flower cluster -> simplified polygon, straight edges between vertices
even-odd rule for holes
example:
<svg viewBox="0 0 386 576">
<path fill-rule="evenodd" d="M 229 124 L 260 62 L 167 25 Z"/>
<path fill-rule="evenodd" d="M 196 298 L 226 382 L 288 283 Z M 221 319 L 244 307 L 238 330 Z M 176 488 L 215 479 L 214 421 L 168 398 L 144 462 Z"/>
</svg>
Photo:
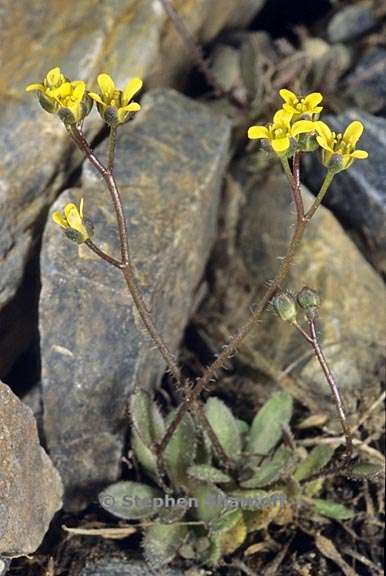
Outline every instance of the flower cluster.
<svg viewBox="0 0 386 576">
<path fill-rule="evenodd" d="M 123 91 L 117 89 L 109 74 L 100 74 L 97 79 L 100 90 L 100 94 L 88 91 L 85 82 L 77 80 L 73 81 L 68 80 L 62 73 L 59 67 L 55 67 L 47 73 L 41 84 L 31 84 L 26 88 L 26 92 L 37 91 L 40 104 L 47 112 L 55 114 L 68 126 L 80 123 L 90 112 L 94 101 L 96 101 L 98 110 L 104 121 L 113 128 L 128 121 L 134 112 L 140 111 L 140 104 L 131 100 L 142 87 L 142 80 L 138 78 L 132 78 Z"/>
<path fill-rule="evenodd" d="M 369 154 L 365 151 L 356 149 L 356 145 L 364 129 L 360 121 L 353 121 L 342 134 L 337 134 L 330 129 L 327 124 L 319 120 L 319 115 L 323 108 L 320 104 L 323 98 L 321 94 L 316 92 L 301 98 L 289 90 L 281 89 L 280 95 L 284 102 L 281 109 L 274 114 L 273 121 L 266 126 L 255 125 L 249 128 L 247 136 L 251 139 L 261 139 L 270 144 L 275 153 L 282 157 L 292 157 L 296 151 L 306 152 L 315 150 L 320 146 L 322 150 L 322 162 L 330 171 L 337 172 L 346 169 L 357 159 L 365 159 Z"/>
</svg>

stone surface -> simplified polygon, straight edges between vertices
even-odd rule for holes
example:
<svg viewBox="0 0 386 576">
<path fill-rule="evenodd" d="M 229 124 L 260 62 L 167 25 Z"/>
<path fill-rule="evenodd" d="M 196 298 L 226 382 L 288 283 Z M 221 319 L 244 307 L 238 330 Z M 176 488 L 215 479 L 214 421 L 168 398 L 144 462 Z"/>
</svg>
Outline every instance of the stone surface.
<svg viewBox="0 0 386 576">
<path fill-rule="evenodd" d="M 326 117 L 326 122 L 330 124 L 335 131 L 341 132 L 354 118 L 359 120 L 365 125 L 365 130 L 358 144 L 359 148 L 367 150 L 369 154 L 368 160 L 356 162 L 346 171 L 340 173 L 334 180 L 324 203 L 354 232 L 362 250 L 378 270 L 386 274 L 386 192 L 385 188 L 386 174 L 385 158 L 386 154 L 386 120 L 370 115 L 358 110 L 351 110 L 338 117 Z M 319 189 L 323 176 L 323 168 L 314 155 L 313 160 L 308 165 L 306 176 L 306 180 L 311 189 L 315 192 Z"/>
<path fill-rule="evenodd" d="M 295 293 L 306 285 L 319 291 L 322 299 L 320 314 L 319 331 L 327 357 L 346 401 L 349 413 L 354 416 L 358 405 L 367 406 L 379 393 L 380 378 L 377 372 L 382 366 L 383 347 L 385 340 L 386 313 L 384 305 L 385 289 L 379 277 L 361 255 L 335 218 L 326 208 L 322 207 L 315 216 L 305 236 L 302 247 L 285 286 Z M 250 308 L 266 290 L 267 284 L 273 277 L 287 248 L 295 217 L 286 178 L 276 169 L 265 179 L 238 169 L 235 174 L 245 196 L 238 223 L 236 241 L 230 260 L 221 268 L 221 259 L 217 259 L 217 293 L 213 296 L 225 317 L 226 327 L 223 331 L 227 338 L 246 320 Z M 292 370 L 297 388 L 297 398 L 310 407 L 331 416 L 331 426 L 339 430 L 333 401 L 318 364 L 309 354 L 310 347 L 293 328 L 281 320 L 271 311 L 266 311 L 261 321 L 239 348 L 243 362 L 259 372 L 258 352 L 280 370 L 301 359 Z M 304 198 L 307 206 L 312 200 L 311 194 L 304 189 Z M 256 389 L 259 378 L 255 376 L 252 394 Z M 271 381 L 266 394 L 272 394 Z M 203 317 L 210 315 L 211 310 L 203 312 Z M 216 348 L 223 344 L 223 340 L 216 343 Z M 212 318 L 217 316 L 212 310 Z"/>
<path fill-rule="evenodd" d="M 336 13 L 330 21 L 327 28 L 327 36 L 329 41 L 333 43 L 350 41 L 360 37 L 373 28 L 378 23 L 373 8 L 372 1 L 366 1 L 343 7 Z"/>
<path fill-rule="evenodd" d="M 35 420 L 30 409 L 16 397 L 8 386 L 0 382 L 0 455 L 0 555 L 15 557 L 33 553 L 40 544 L 56 511 L 61 508 L 63 490 L 59 475 L 39 442 Z"/>
<path fill-rule="evenodd" d="M 86 565 L 80 573 L 80 576 L 153 576 L 154 572 L 142 561 L 130 560 L 123 557 L 119 558 L 114 558 L 108 557 L 93 561 L 88 561 Z M 162 576 L 183 576 L 184 572 L 183 571 L 165 567 L 162 571 Z"/>
<path fill-rule="evenodd" d="M 127 399 L 135 385 L 147 386 L 159 383 L 164 367 L 156 350 L 144 335 L 119 271 L 96 258 L 86 247 L 72 244 L 49 219 L 43 242 L 41 262 L 42 286 L 40 305 L 40 323 L 45 430 L 50 452 L 62 475 L 65 486 L 67 507 L 75 508 L 97 497 L 97 488 L 117 478 L 127 424 Z M 142 109 L 134 123 L 120 130 L 116 161 L 116 175 L 121 187 L 128 221 L 132 255 L 142 288 L 157 325 L 172 350 L 176 350 L 190 312 L 193 294 L 203 272 L 215 232 L 220 183 L 226 161 L 230 130 L 228 121 L 173 91 L 159 90 L 145 96 Z M 91 169 L 87 169 L 81 189 L 62 194 L 52 209 L 58 209 L 71 198 L 85 197 L 85 209 L 95 223 L 95 241 L 111 253 L 119 254 L 110 198 Z"/>
<path fill-rule="evenodd" d="M 3 3 L 1 8 L 0 31 L 2 41 L 0 49 L 0 128 L 2 136 L 0 143 L 0 259 L 2 271 L 0 282 L 0 324 L 7 329 L 0 331 L 0 376 L 8 371 L 13 362 L 30 340 L 34 322 L 25 321 L 29 310 L 36 309 L 34 291 L 29 283 L 25 298 L 19 294 L 28 261 L 35 254 L 48 208 L 69 176 L 69 172 L 80 160 L 79 154 L 73 157 L 73 147 L 60 123 L 42 110 L 31 96 L 24 92 L 26 84 L 39 81 L 52 66 L 60 65 L 67 76 L 93 82 L 98 72 L 107 71 L 113 75 L 118 84 L 123 84 L 130 76 L 137 75 L 144 77 L 148 85 L 174 83 L 183 70 L 185 77 L 190 57 L 180 44 L 158 0 L 69 0 L 65 1 L 21 0 L 16 3 Z M 219 0 L 214 11 L 212 0 L 183 0 L 175 4 L 194 36 L 208 42 L 225 26 L 237 25 L 243 17 L 251 18 L 261 5 L 261 1 L 243 0 L 243 12 L 240 11 L 239 0 Z M 9 307 L 16 298 L 16 311 L 25 310 L 23 330 L 18 330 L 20 313 L 10 313 Z M 96 115 L 92 124 L 94 131 L 101 127 Z M 12 333 L 12 347 L 9 342 Z"/>
<path fill-rule="evenodd" d="M 345 79 L 346 95 L 351 98 L 355 105 L 371 113 L 386 112 L 386 48 L 373 48 L 363 55 L 352 73 Z"/>
</svg>

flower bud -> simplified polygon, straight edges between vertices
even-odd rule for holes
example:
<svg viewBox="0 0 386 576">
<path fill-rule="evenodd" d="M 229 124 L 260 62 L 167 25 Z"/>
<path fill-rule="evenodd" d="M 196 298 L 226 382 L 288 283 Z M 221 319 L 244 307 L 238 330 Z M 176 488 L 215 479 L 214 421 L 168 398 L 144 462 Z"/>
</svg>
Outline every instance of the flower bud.
<svg viewBox="0 0 386 576">
<path fill-rule="evenodd" d="M 281 293 L 273 298 L 272 304 L 275 311 L 283 321 L 292 322 L 296 320 L 297 312 L 295 299 L 291 295 L 287 293 Z"/>
<path fill-rule="evenodd" d="M 301 291 L 297 294 L 297 301 L 300 307 L 308 314 L 314 315 L 316 312 L 320 304 L 320 297 L 318 293 L 314 290 L 308 287 L 303 287 Z"/>
</svg>

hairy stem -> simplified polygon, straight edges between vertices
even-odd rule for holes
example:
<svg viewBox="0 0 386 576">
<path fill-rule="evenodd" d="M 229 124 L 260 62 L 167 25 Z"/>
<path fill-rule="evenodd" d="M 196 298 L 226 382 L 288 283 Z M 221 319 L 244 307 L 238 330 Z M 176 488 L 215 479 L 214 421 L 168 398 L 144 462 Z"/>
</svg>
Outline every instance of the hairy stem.
<svg viewBox="0 0 386 576">
<path fill-rule="evenodd" d="M 131 296 L 142 320 L 147 330 L 157 347 L 178 384 L 182 386 L 182 379 L 179 368 L 172 354 L 163 340 L 154 324 L 137 283 L 130 255 L 128 233 L 121 195 L 111 168 L 106 168 L 100 161 L 90 147 L 80 128 L 74 126 L 71 130 L 71 134 L 74 140 L 103 179 L 111 196 L 115 212 L 118 228 L 121 252 L 121 260 L 120 262 L 113 258 L 109 257 L 99 249 L 91 242 L 88 244 L 91 249 L 109 263 L 116 266 L 118 262 Z M 115 140 L 115 135 L 113 131 L 110 133 L 109 156 L 114 154 Z"/>
<path fill-rule="evenodd" d="M 179 423 L 194 401 L 211 382 L 215 380 L 218 372 L 235 352 L 242 341 L 254 327 L 278 289 L 280 289 L 289 272 L 295 256 L 300 246 L 307 225 L 320 204 L 319 198 L 321 193 L 325 194 L 332 180 L 329 171 L 322 185 L 321 190 L 310 209 L 311 217 L 305 217 L 298 199 L 301 197 L 299 170 L 299 161 L 294 163 L 294 174 L 289 171 L 289 177 L 293 198 L 299 211 L 295 228 L 290 242 L 286 256 L 270 286 L 265 293 L 249 318 L 223 349 L 197 382 L 191 393 L 178 408 L 175 418 L 170 424 L 158 448 L 158 453 L 162 453 L 165 449 Z"/>
<path fill-rule="evenodd" d="M 312 339 L 311 343 L 317 359 L 318 360 L 333 395 L 337 411 L 341 424 L 346 441 L 346 452 L 345 459 L 347 464 L 350 462 L 353 450 L 352 435 L 351 430 L 346 417 L 343 401 L 338 386 L 319 343 L 314 320 L 310 318 L 309 322 L 310 334 Z"/>
<path fill-rule="evenodd" d="M 109 140 L 108 147 L 108 160 L 107 167 L 108 171 L 112 172 L 114 163 L 115 153 L 116 140 L 117 132 L 117 128 L 115 127 L 111 127 L 110 130 Z"/>
<path fill-rule="evenodd" d="M 89 239 L 85 243 L 94 253 L 107 262 L 112 265 L 120 269 L 122 269 L 122 265 L 121 261 L 120 261 L 106 253 L 97 246 L 94 242 Z"/>
<path fill-rule="evenodd" d="M 335 172 L 329 169 L 319 192 L 315 199 L 315 200 L 311 207 L 306 214 L 305 217 L 307 220 L 311 220 L 311 219 L 323 200 L 335 175 Z"/>
</svg>

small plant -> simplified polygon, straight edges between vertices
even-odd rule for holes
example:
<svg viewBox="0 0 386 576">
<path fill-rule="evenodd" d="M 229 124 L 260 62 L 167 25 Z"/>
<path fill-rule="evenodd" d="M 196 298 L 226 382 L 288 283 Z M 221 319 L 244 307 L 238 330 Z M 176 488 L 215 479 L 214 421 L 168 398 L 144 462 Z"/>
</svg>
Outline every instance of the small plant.
<svg viewBox="0 0 386 576">
<path fill-rule="evenodd" d="M 338 503 L 317 498 L 323 488 L 323 479 L 309 480 L 328 464 L 334 453 L 334 447 L 324 445 L 317 447 L 301 462 L 296 451 L 281 443 L 284 428 L 289 425 L 292 414 L 292 397 L 284 392 L 277 393 L 259 410 L 250 426 L 245 422 L 236 418 L 225 404 L 216 397 L 209 398 L 204 406 L 205 413 L 227 457 L 227 463 L 220 460 L 198 416 L 184 415 L 164 454 L 164 474 L 158 467 L 158 460 L 153 448 L 165 432 L 167 424 L 173 417 L 172 412 L 164 419 L 157 405 L 145 391 L 139 390 L 130 398 L 131 432 L 131 444 L 138 474 L 144 482 L 122 481 L 111 485 L 101 493 L 99 499 L 102 507 L 119 518 L 140 522 L 144 533 L 143 542 L 144 554 L 151 567 L 156 568 L 168 563 L 177 555 L 210 566 L 217 566 L 224 556 L 232 553 L 245 542 L 249 533 L 267 528 L 270 523 L 285 524 L 293 521 L 296 509 L 305 506 L 312 507 L 316 513 L 341 520 L 351 518 L 354 513 Z"/>
<path fill-rule="evenodd" d="M 262 298 L 246 321 L 195 383 L 184 377 L 176 359 L 165 343 L 146 305 L 131 258 L 130 241 L 119 188 L 114 175 L 114 160 L 117 132 L 141 107 L 133 99 L 143 85 L 139 77 L 130 80 L 124 90 L 118 89 L 108 74 L 98 75 L 99 94 L 88 90 L 84 81 L 69 81 L 57 67 L 47 73 L 41 84 L 30 85 L 26 90 L 36 91 L 42 108 L 60 119 L 75 144 L 85 155 L 102 178 L 111 197 L 120 241 L 120 256 L 105 253 L 93 240 L 93 227 L 85 211 L 88 201 L 64 206 L 63 214 L 55 211 L 52 218 L 69 239 L 88 248 L 123 275 L 130 295 L 147 331 L 163 358 L 172 377 L 184 396 L 180 405 L 165 416 L 144 390 L 136 390 L 130 398 L 131 444 L 140 475 L 147 483 L 124 481 L 109 486 L 100 496 L 102 506 L 117 517 L 139 521 L 144 531 L 143 545 L 146 557 L 153 566 L 162 566 L 177 555 L 214 566 L 244 543 L 249 533 L 265 527 L 272 522 L 289 523 L 299 507 L 310 506 L 317 513 L 340 519 L 350 518 L 353 513 L 338 503 L 318 499 L 326 473 L 342 471 L 358 478 L 375 472 L 370 464 L 352 465 L 352 437 L 337 385 L 317 337 L 316 324 L 319 297 L 315 291 L 305 287 L 295 298 L 283 290 L 290 268 L 300 248 L 304 233 L 325 196 L 334 177 L 357 160 L 367 158 L 367 152 L 355 148 L 364 128 L 359 121 L 352 122 L 342 134 L 335 134 L 320 119 L 322 95 L 314 92 L 302 98 L 287 89 L 279 91 L 284 103 L 267 126 L 251 126 L 248 131 L 249 139 L 259 140 L 277 156 L 287 176 L 296 210 L 296 224 L 286 255 Z M 284 321 L 290 322 L 310 344 L 331 388 L 346 440 L 346 454 L 342 464 L 326 468 L 336 450 L 326 445 L 318 446 L 301 461 L 293 445 L 280 442 L 292 415 L 292 399 L 287 393 L 276 394 L 261 408 L 251 424 L 238 420 L 220 399 L 211 397 L 204 404 L 200 396 L 210 385 L 270 304 Z M 320 152 L 322 162 L 326 169 L 325 179 L 312 205 L 305 209 L 300 184 L 300 164 L 302 153 Z M 83 124 L 95 101 L 101 117 L 109 129 L 108 161 L 103 163 L 91 148 L 83 132 Z M 305 329 L 298 320 L 299 308 L 304 313 L 307 324 Z"/>
</svg>

